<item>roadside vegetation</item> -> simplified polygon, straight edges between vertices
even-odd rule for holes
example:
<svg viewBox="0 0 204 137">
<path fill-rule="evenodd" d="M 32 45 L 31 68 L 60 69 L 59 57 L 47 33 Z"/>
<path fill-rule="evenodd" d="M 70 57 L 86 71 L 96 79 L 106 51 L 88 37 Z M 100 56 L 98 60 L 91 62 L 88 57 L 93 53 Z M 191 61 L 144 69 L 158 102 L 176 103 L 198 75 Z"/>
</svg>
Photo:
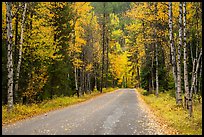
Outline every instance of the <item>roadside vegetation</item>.
<svg viewBox="0 0 204 137">
<path fill-rule="evenodd" d="M 194 104 L 193 111 L 193 116 L 191 117 L 189 117 L 188 111 L 181 106 L 176 105 L 175 100 L 175 99 L 172 95 L 171 91 L 167 91 L 159 94 L 159 96 L 157 97 L 153 94 L 146 94 L 145 90 L 141 89 L 137 89 L 137 91 L 143 96 L 141 96 L 146 103 L 150 106 L 150 108 L 157 117 L 168 126 L 173 128 L 177 130 L 180 133 L 178 134 L 187 135 L 202 135 L 202 98 L 200 103 L 199 100 L 195 99 L 194 98 L 193 106 Z"/>
<path fill-rule="evenodd" d="M 11 113 L 7 113 L 7 107 L 6 105 L 2 106 L 2 125 L 8 124 L 11 123 L 24 119 L 31 117 L 48 112 L 54 110 L 62 108 L 88 100 L 99 95 L 101 95 L 104 93 L 111 92 L 117 89 L 118 88 L 104 88 L 102 94 L 96 90 L 95 90 L 90 94 L 84 94 L 83 96 L 79 97 L 78 97 L 75 95 L 71 97 L 66 97 L 60 96 L 62 97 L 57 97 L 51 100 L 44 100 L 43 102 L 39 103 L 33 103 L 29 105 L 17 104 L 15 104 L 12 112 Z"/>
</svg>

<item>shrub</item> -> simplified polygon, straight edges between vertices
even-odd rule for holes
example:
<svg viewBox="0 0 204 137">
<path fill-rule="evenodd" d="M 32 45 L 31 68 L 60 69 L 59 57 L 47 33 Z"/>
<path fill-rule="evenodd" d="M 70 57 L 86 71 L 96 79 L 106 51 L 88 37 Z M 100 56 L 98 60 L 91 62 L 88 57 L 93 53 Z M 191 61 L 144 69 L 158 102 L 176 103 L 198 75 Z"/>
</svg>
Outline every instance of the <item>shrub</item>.
<svg viewBox="0 0 204 137">
<path fill-rule="evenodd" d="M 142 95 L 147 96 L 148 95 L 148 91 L 147 90 L 143 90 Z"/>
</svg>

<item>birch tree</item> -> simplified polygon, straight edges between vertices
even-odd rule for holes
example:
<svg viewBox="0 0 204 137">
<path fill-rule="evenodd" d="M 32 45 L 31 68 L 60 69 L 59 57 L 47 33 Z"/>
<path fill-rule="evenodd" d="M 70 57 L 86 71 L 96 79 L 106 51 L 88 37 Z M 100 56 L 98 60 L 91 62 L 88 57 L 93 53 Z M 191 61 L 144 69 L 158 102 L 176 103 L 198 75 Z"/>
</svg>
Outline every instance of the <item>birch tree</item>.
<svg viewBox="0 0 204 137">
<path fill-rule="evenodd" d="M 188 102 L 189 108 L 189 114 L 191 118 L 192 114 L 192 103 L 193 91 L 195 84 L 196 77 L 198 70 L 200 61 L 202 54 L 202 49 L 201 47 L 201 52 L 200 52 L 198 60 L 196 59 L 194 59 L 193 65 L 193 69 L 192 76 L 193 74 L 192 78 L 192 82 L 191 85 L 190 94 Z M 195 63 L 196 61 L 196 65 Z"/>
<path fill-rule="evenodd" d="M 27 4 L 26 2 L 24 5 L 24 10 L 22 16 L 21 31 L 20 43 L 19 48 L 19 53 L 18 57 L 19 55 L 17 69 L 16 76 L 15 89 L 15 93 L 19 92 L 18 91 L 18 85 L 20 70 L 22 58 L 22 51 L 23 39 L 24 25 L 25 20 L 25 16 Z"/>
<path fill-rule="evenodd" d="M 12 55 L 13 57 L 12 52 L 12 44 L 13 46 L 12 41 L 13 36 L 12 33 L 12 12 L 11 7 L 12 9 L 12 3 L 10 2 L 6 2 L 6 18 L 7 22 L 6 20 L 7 26 L 7 41 L 8 47 L 7 52 L 8 50 L 7 55 L 7 61 L 8 77 L 8 96 L 7 94 L 8 100 L 8 112 L 10 112 L 13 106 L 13 60 Z"/>
<path fill-rule="evenodd" d="M 176 101 L 177 103 L 177 73 L 176 58 L 176 50 L 174 45 L 173 34 L 173 24 L 172 15 L 173 17 L 172 10 L 172 2 L 169 2 L 169 36 L 170 42 L 171 56 L 172 68 L 174 80 L 175 85 L 175 89 Z"/>
<path fill-rule="evenodd" d="M 188 104 L 189 94 L 189 87 L 188 78 L 188 74 L 187 59 L 187 51 L 186 36 L 186 2 L 184 2 L 183 5 L 184 8 L 183 13 L 184 17 L 183 20 L 184 18 L 183 23 L 183 29 L 184 33 L 183 31 L 184 37 L 184 82 L 185 92 L 185 96 L 184 101 L 186 109 L 187 107 L 186 105 Z"/>
<path fill-rule="evenodd" d="M 177 85 L 178 83 L 177 88 L 177 97 L 178 101 L 177 103 L 178 105 L 182 104 L 181 88 L 181 54 L 182 38 L 182 16 L 183 12 L 182 7 L 182 2 L 180 2 L 179 7 L 179 38 L 178 53 L 177 68 Z"/>
</svg>

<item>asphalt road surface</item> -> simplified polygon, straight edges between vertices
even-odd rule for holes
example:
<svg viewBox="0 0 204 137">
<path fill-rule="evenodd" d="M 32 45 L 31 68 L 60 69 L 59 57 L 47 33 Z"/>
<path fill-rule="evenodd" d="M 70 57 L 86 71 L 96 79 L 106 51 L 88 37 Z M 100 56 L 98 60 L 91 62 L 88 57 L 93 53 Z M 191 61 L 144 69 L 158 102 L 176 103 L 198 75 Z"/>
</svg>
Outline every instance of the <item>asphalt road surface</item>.
<svg viewBox="0 0 204 137">
<path fill-rule="evenodd" d="M 143 106 L 140 99 L 138 99 L 138 93 L 133 89 L 119 89 L 119 90 L 101 95 L 84 102 L 61 109 L 49 112 L 45 116 L 45 114 L 17 122 L 13 124 L 7 125 L 2 127 L 2 134 L 5 135 L 9 134 L 12 135 L 75 135 L 105 135 L 109 134 L 114 135 L 152 135 L 163 134 L 158 125 L 149 115 L 145 108 Z"/>
</svg>

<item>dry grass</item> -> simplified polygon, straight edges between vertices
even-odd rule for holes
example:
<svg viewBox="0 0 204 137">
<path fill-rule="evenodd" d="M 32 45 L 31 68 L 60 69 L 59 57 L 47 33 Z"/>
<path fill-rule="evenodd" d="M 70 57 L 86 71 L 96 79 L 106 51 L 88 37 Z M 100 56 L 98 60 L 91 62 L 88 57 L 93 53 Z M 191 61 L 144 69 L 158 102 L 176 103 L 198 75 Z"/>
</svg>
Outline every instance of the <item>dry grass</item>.
<svg viewBox="0 0 204 137">
<path fill-rule="evenodd" d="M 169 92 L 165 92 L 167 93 L 160 93 L 158 99 L 155 95 L 151 94 L 146 96 L 142 95 L 141 95 L 145 102 L 149 105 L 151 109 L 158 118 L 159 118 L 166 124 L 170 127 L 174 128 L 175 129 L 180 133 L 178 134 L 187 135 L 202 135 L 202 103 L 194 102 L 193 107 L 193 116 L 191 117 L 189 117 L 188 111 L 183 108 L 184 107 L 178 106 L 176 104 L 175 98 L 171 97 Z M 141 93 L 144 91 L 142 89 L 138 89 L 138 92 Z"/>
</svg>

